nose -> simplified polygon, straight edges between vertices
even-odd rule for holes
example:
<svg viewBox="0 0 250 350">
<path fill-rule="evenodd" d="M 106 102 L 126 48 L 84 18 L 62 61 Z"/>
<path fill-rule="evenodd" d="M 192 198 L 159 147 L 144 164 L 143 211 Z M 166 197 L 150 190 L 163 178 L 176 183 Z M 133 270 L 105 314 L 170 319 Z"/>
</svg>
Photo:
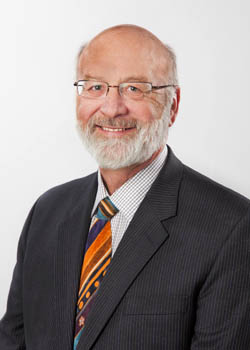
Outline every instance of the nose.
<svg viewBox="0 0 250 350">
<path fill-rule="evenodd" d="M 108 92 L 106 96 L 105 96 L 101 105 L 100 110 L 105 116 L 110 117 L 112 118 L 126 115 L 128 111 L 128 109 L 123 98 L 120 95 L 117 87 L 110 87 Z"/>
</svg>

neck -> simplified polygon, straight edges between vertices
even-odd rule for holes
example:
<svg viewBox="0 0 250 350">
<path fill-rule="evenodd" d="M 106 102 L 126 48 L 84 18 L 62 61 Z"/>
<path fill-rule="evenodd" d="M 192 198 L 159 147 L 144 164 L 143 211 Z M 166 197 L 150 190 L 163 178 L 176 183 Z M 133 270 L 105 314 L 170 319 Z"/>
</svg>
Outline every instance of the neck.
<svg viewBox="0 0 250 350">
<path fill-rule="evenodd" d="M 128 167 L 117 169 L 108 169 L 100 168 L 100 170 L 103 180 L 110 195 L 111 195 L 119 188 L 129 179 L 135 175 L 141 170 L 148 166 L 159 154 L 162 151 L 163 147 L 162 147 L 157 151 L 146 161 L 140 164 L 136 164 Z"/>
</svg>

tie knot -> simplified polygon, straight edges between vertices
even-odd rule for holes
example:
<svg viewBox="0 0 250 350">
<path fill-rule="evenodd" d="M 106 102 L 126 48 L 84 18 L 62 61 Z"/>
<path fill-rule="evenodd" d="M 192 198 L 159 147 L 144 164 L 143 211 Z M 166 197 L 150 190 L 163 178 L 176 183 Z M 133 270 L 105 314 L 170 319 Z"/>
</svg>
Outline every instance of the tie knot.
<svg viewBox="0 0 250 350">
<path fill-rule="evenodd" d="M 98 206 L 98 210 L 97 215 L 96 215 L 98 219 L 106 220 L 111 220 L 113 216 L 115 216 L 118 211 L 119 211 L 109 198 L 110 197 L 106 197 L 102 200 L 101 200 Z"/>
</svg>

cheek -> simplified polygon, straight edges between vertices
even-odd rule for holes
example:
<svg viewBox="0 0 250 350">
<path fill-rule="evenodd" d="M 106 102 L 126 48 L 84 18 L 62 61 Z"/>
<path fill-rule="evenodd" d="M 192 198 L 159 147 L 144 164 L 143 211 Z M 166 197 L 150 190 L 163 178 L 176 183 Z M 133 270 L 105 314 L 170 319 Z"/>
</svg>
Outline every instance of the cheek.
<svg viewBox="0 0 250 350">
<path fill-rule="evenodd" d="M 77 119 L 82 121 L 83 124 L 87 123 L 91 116 L 95 114 L 95 113 L 98 108 L 96 105 L 97 104 L 92 102 L 94 101 L 86 101 L 81 98 L 78 97 L 76 103 L 76 109 Z"/>
<path fill-rule="evenodd" d="M 148 96 L 140 103 L 137 102 L 135 105 L 131 105 L 130 111 L 134 118 L 135 118 L 142 121 L 143 122 L 151 122 L 157 119 L 160 119 L 162 115 L 164 108 L 165 103 L 164 102 L 164 96 L 160 96 L 154 97 Z"/>
<path fill-rule="evenodd" d="M 151 112 L 154 120 L 159 119 L 163 116 L 162 115 L 164 109 L 164 105 L 158 104 L 156 105 L 152 105 L 151 108 Z"/>
<path fill-rule="evenodd" d="M 160 94 L 152 100 L 151 108 L 151 112 L 154 120 L 157 119 L 161 119 L 164 108 L 166 104 L 166 100 L 165 95 L 161 94 Z"/>
<path fill-rule="evenodd" d="M 130 105 L 129 112 L 130 117 L 138 121 L 145 122 L 149 122 L 152 118 L 152 114 L 151 107 L 149 104 L 141 103 L 141 104 L 137 102 L 138 103 L 132 104 Z"/>
<path fill-rule="evenodd" d="M 141 106 L 133 110 L 131 110 L 131 115 L 133 115 L 133 117 L 139 121 L 145 122 L 151 122 L 158 118 L 160 118 L 161 114 L 161 112 L 159 106 L 155 106 L 154 104 L 146 104 L 148 105 Z"/>
</svg>

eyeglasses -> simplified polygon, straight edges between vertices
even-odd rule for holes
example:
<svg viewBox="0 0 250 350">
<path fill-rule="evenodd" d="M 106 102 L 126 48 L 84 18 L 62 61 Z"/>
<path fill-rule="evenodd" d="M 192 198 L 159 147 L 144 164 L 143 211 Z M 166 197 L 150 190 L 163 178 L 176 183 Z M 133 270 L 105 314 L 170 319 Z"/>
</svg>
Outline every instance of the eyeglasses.
<svg viewBox="0 0 250 350">
<path fill-rule="evenodd" d="M 153 90 L 157 90 L 170 87 L 176 87 L 176 85 L 169 85 L 153 86 L 152 83 L 146 82 L 125 82 L 118 85 L 110 85 L 105 82 L 96 81 L 92 80 L 80 80 L 74 83 L 77 88 L 78 95 L 85 98 L 96 99 L 104 98 L 108 93 L 110 88 L 118 88 L 119 93 L 121 97 L 126 97 L 133 100 L 138 100 L 143 98 L 145 94 L 152 92 Z"/>
</svg>

